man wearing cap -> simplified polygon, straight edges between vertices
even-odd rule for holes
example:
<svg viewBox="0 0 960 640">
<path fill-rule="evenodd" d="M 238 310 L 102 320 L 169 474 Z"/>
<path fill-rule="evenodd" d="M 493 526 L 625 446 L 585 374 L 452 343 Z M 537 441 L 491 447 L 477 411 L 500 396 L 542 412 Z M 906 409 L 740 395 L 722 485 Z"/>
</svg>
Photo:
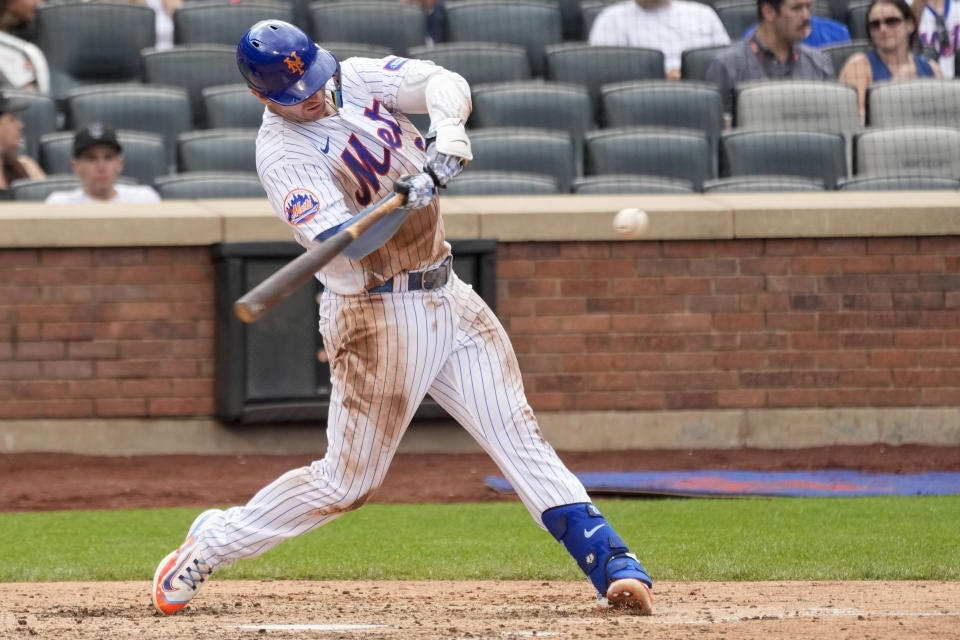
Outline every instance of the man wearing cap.
<svg viewBox="0 0 960 640">
<path fill-rule="evenodd" d="M 92 124 L 76 132 L 74 139 L 72 169 L 79 178 L 82 185 L 76 189 L 52 192 L 44 201 L 48 204 L 125 203 L 141 203 L 160 202 L 160 197 L 154 189 L 148 186 L 118 184 L 117 180 L 123 169 L 122 148 L 113 129 L 97 124 Z"/>
<path fill-rule="evenodd" d="M 7 96 L 0 92 L 0 189 L 8 189 L 12 181 L 23 178 L 38 179 L 45 178 L 45 173 L 33 159 L 21 153 L 23 123 L 17 114 L 28 107 L 27 101 Z"/>
</svg>

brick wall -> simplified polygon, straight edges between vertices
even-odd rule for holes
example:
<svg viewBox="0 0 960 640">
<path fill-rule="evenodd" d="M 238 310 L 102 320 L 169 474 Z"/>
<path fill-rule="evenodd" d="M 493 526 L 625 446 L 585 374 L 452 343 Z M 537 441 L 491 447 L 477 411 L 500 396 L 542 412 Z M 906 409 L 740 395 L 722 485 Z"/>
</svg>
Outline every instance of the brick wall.
<svg viewBox="0 0 960 640">
<path fill-rule="evenodd" d="M 213 414 L 213 270 L 208 248 L 173 248 L 0 250 L 0 418 L 98 418 L 196 416 Z"/>
<path fill-rule="evenodd" d="M 502 245 L 498 267 L 498 310 L 515 344 L 532 406 L 540 410 L 670 410 L 722 408 L 935 406 L 960 404 L 960 238 L 907 238 L 606 243 L 534 243 Z"/>
<path fill-rule="evenodd" d="M 772 407 L 950 406 L 960 404 L 960 237 L 912 238 L 501 244 L 498 267 L 498 309 L 517 349 L 531 402 L 537 410 L 663 410 Z M 173 248 L 0 250 L 0 418 L 91 418 L 208 416 L 213 414 L 213 273 L 209 248 Z"/>
</svg>

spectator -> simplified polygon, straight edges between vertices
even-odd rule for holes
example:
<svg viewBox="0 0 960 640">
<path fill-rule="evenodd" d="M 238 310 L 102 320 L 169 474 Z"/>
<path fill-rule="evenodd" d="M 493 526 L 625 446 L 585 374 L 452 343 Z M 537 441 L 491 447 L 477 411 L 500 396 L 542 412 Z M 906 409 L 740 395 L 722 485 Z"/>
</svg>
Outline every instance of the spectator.
<svg viewBox="0 0 960 640">
<path fill-rule="evenodd" d="M 0 32 L 0 89 L 14 89 L 45 92 L 49 91 L 49 67 L 43 53 L 36 45 L 1 31 Z"/>
<path fill-rule="evenodd" d="M 148 186 L 137 186 L 117 184 L 117 180 L 123 169 L 122 149 L 114 130 L 99 124 L 92 124 L 78 131 L 74 138 L 72 168 L 82 185 L 74 190 L 55 191 L 44 200 L 48 204 L 123 203 L 140 203 L 159 202 L 160 198 L 154 189 Z"/>
<path fill-rule="evenodd" d="M 0 30 L 23 40 L 30 42 L 35 42 L 35 25 L 36 9 L 38 5 L 42 4 L 42 0 L 0 0 Z"/>
<path fill-rule="evenodd" d="M 0 176 L 0 189 L 8 189 L 12 181 L 22 178 L 41 179 L 45 177 L 45 173 L 33 159 L 21 153 L 23 123 L 16 114 L 28 107 L 27 102 L 9 97 L 0 92 L 0 162 L 2 162 L 2 176 Z"/>
<path fill-rule="evenodd" d="M 802 43 L 810 47 L 817 48 L 835 44 L 847 43 L 851 41 L 849 29 L 844 23 L 825 17 L 811 15 L 810 22 L 811 27 L 810 32 L 804 39 Z M 743 37 L 748 39 L 757 29 L 755 24 L 746 30 Z"/>
<path fill-rule="evenodd" d="M 725 110 L 728 115 L 733 113 L 736 85 L 741 82 L 765 80 L 806 79 L 822 80 L 834 77 L 834 70 L 830 58 L 822 52 L 802 44 L 802 40 L 810 33 L 810 19 L 813 0 L 757 0 L 758 26 L 755 32 L 749 39 L 741 40 L 715 56 L 707 68 L 705 79 L 719 87 L 724 99 Z"/>
<path fill-rule="evenodd" d="M 921 44 L 936 53 L 937 59 L 943 78 L 956 78 L 955 62 L 956 58 L 956 52 L 960 38 L 960 7 L 956 1 L 946 0 L 914 0 L 911 4 L 912 12 L 916 21 L 918 34 Z"/>
<path fill-rule="evenodd" d="M 665 74 L 668 79 L 680 80 L 681 53 L 686 49 L 729 44 L 730 39 L 716 12 L 710 7 L 702 3 L 685 0 L 627 0 L 607 7 L 600 12 L 595 19 L 589 35 L 589 44 L 597 46 L 632 46 L 660 50 L 664 54 Z"/>
<path fill-rule="evenodd" d="M 940 67 L 914 52 L 918 45 L 917 26 L 909 5 L 903 0 L 874 0 L 869 7 L 867 13 L 868 34 L 873 48 L 867 52 L 853 54 L 845 63 L 839 75 L 839 79 L 852 85 L 857 89 L 861 116 L 865 115 L 865 97 L 867 88 L 871 82 L 922 77 L 942 77 Z"/>
<path fill-rule="evenodd" d="M 434 44 L 445 42 L 446 38 L 446 12 L 443 0 L 400 0 L 404 2 L 413 3 L 422 5 L 426 18 L 427 39 L 425 44 L 432 46 Z"/>
</svg>

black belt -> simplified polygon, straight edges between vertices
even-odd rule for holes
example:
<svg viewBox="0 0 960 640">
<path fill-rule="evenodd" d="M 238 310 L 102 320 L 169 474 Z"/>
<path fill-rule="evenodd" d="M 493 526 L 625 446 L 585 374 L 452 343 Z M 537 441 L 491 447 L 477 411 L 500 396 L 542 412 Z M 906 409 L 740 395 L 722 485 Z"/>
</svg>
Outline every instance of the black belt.
<svg viewBox="0 0 960 640">
<path fill-rule="evenodd" d="M 369 289 L 367 293 L 389 293 L 394 291 L 394 284 L 395 278 L 408 278 L 407 291 L 438 289 L 448 282 L 452 269 L 452 261 L 449 255 L 439 266 L 421 271 L 409 272 L 392 277 L 380 285 Z"/>
</svg>

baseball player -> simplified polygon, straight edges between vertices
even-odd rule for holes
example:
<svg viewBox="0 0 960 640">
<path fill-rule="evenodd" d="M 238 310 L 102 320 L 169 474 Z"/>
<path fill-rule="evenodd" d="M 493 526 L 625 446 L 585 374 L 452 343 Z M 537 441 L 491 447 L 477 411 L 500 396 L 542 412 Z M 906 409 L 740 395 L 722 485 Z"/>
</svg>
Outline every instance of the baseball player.
<svg viewBox="0 0 960 640">
<path fill-rule="evenodd" d="M 258 556 L 287 538 L 306 533 L 365 503 L 382 482 L 402 436 L 427 392 L 469 432 L 505 474 L 536 522 L 563 544 L 595 587 L 602 603 L 651 613 L 651 579 L 543 437 L 525 396 L 516 356 L 502 326 L 484 301 L 453 272 L 436 190 L 459 173 L 473 155 L 463 126 L 471 110 L 470 88 L 462 77 L 429 62 L 390 56 L 382 59 L 352 58 L 340 62 L 297 27 L 271 19 L 252 26 L 238 43 L 237 63 L 251 90 L 266 106 L 257 141 L 257 169 L 274 210 L 304 247 L 313 246 L 355 219 L 364 208 L 396 192 L 405 194 L 405 204 L 377 223 L 317 274 L 324 288 L 319 305 L 319 326 L 330 365 L 332 386 L 325 457 L 305 467 L 289 471 L 259 491 L 245 506 L 203 512 L 192 524 L 182 545 L 159 562 L 151 594 L 158 611 L 170 615 L 184 607 L 213 572 L 238 560 Z M 428 113 L 432 127 L 425 140 L 404 113 Z"/>
</svg>

